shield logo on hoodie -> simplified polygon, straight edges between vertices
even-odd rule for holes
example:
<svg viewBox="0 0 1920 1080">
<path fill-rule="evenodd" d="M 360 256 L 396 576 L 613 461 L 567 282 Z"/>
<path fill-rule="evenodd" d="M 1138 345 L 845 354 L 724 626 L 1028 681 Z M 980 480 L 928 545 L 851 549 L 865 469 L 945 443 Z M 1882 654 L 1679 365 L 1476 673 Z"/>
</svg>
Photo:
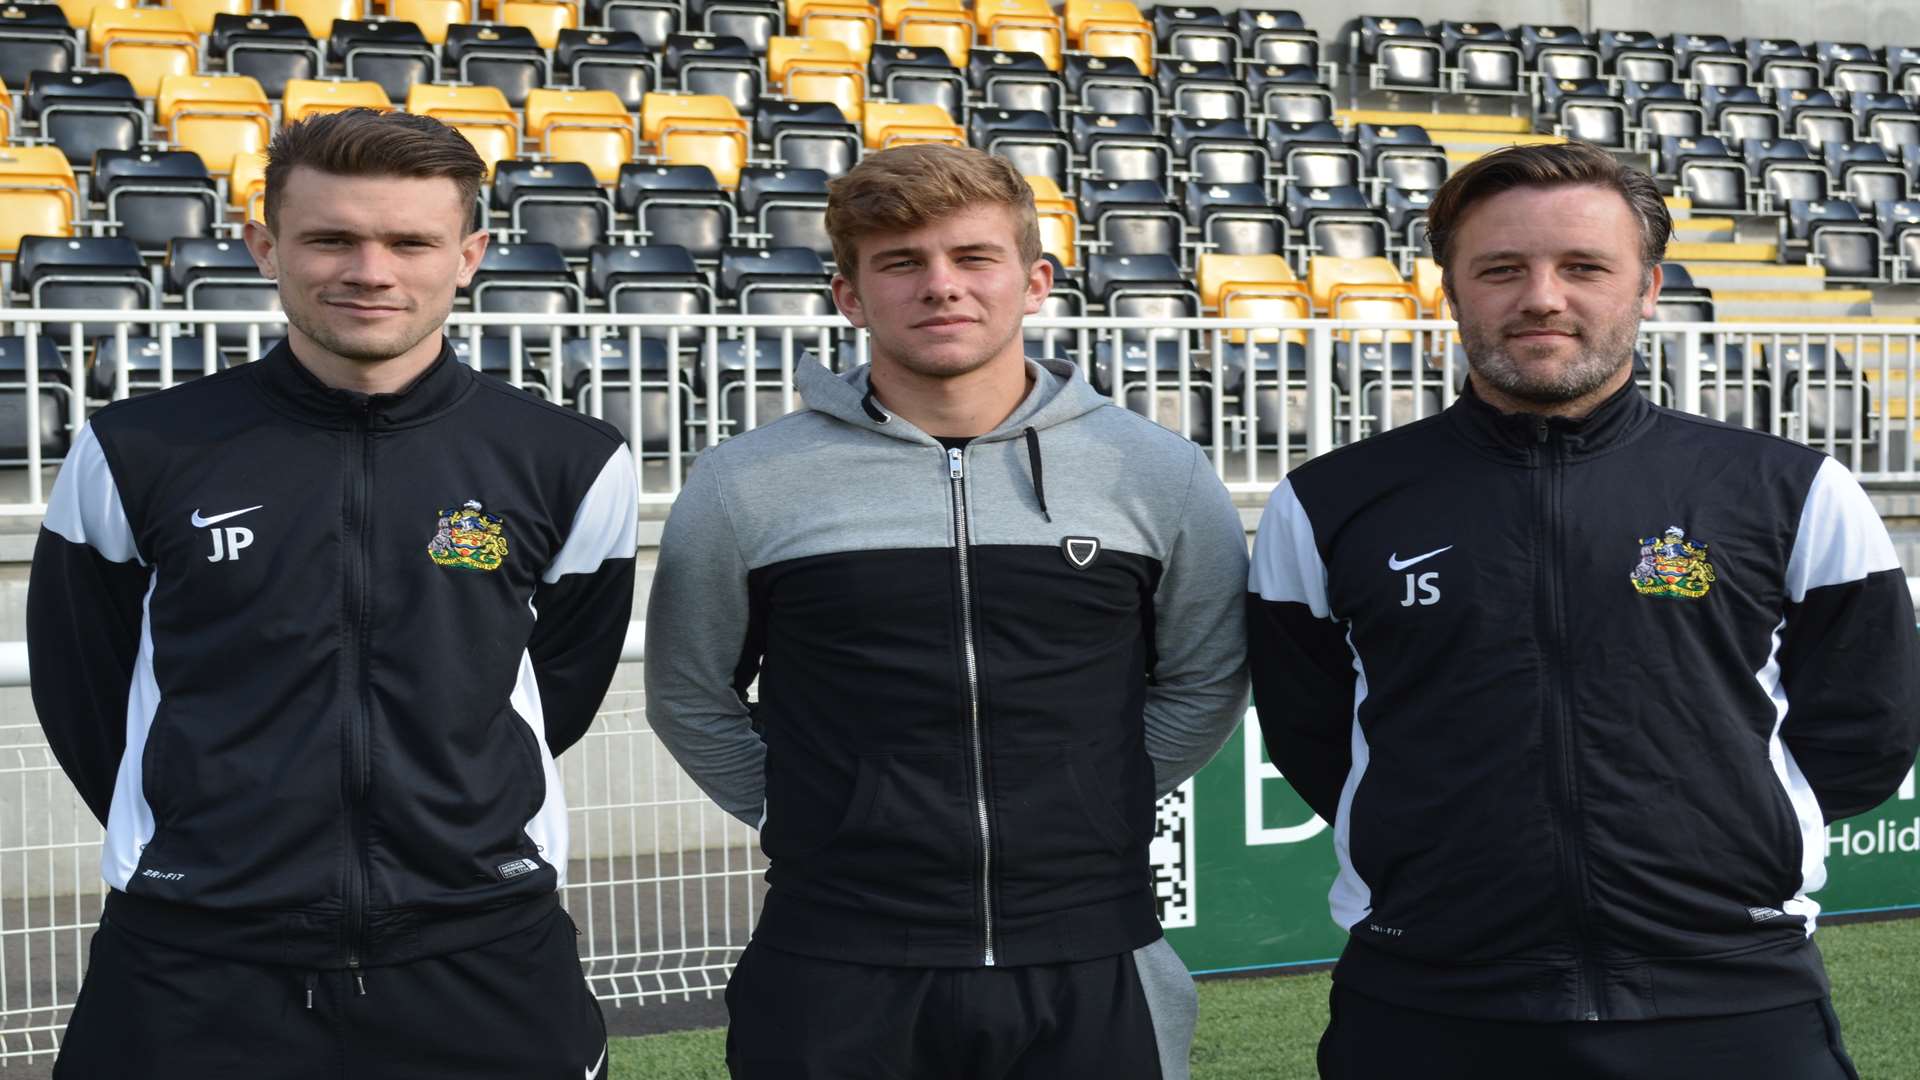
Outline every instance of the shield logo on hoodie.
<svg viewBox="0 0 1920 1080">
<path fill-rule="evenodd" d="M 1085 569 L 1094 561 L 1100 551 L 1100 542 L 1097 538 L 1068 536 L 1061 541 L 1061 549 L 1066 560 L 1076 569 Z"/>
</svg>

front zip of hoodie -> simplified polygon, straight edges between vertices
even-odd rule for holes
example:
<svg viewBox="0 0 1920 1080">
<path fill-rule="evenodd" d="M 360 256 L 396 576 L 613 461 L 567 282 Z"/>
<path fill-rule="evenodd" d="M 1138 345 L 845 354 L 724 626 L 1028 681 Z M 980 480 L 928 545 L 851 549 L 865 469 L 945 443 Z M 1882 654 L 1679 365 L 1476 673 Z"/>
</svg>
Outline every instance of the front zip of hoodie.
<svg viewBox="0 0 1920 1080">
<path fill-rule="evenodd" d="M 974 802 L 981 852 L 981 888 L 980 897 L 983 925 L 983 966 L 995 966 L 992 891 L 992 852 L 981 714 L 979 702 L 979 674 L 974 636 L 972 592 L 969 569 L 969 546 L 963 448 L 946 450 L 954 520 L 954 533 L 960 596 L 960 629 L 967 683 L 968 733 L 974 785 Z"/>
<path fill-rule="evenodd" d="M 344 581 L 346 624 L 352 635 L 347 652 L 349 685 L 357 688 L 350 698 L 343 749 L 349 840 L 345 862 L 347 917 L 345 929 L 347 966 L 357 977 L 364 935 L 369 873 L 366 864 L 366 799 L 370 782 L 370 691 L 366 674 L 371 603 L 369 585 L 371 530 L 367 509 L 371 500 L 370 402 L 360 401 L 349 434 L 348 500 L 344 523 L 351 537 Z"/>
</svg>

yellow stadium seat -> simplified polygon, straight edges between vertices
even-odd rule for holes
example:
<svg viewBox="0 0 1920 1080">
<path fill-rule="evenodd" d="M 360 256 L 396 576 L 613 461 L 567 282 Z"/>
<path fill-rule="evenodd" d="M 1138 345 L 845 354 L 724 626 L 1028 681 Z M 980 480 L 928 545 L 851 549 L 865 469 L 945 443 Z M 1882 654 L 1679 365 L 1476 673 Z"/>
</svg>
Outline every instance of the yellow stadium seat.
<svg viewBox="0 0 1920 1080">
<path fill-rule="evenodd" d="M 834 40 L 796 37 L 773 37 L 768 44 L 767 62 L 770 87 L 782 90 L 788 98 L 801 101 L 822 101 L 834 103 L 849 121 L 857 124 L 862 120 L 866 86 L 866 70 L 843 43 Z"/>
<path fill-rule="evenodd" d="M 436 45 L 444 44 L 449 25 L 475 22 L 475 18 L 469 0 L 387 0 L 387 12 L 392 19 L 414 22 L 428 41 Z"/>
<path fill-rule="evenodd" d="M 904 12 L 895 34 L 901 44 L 924 47 L 938 47 L 947 53 L 949 59 L 957 68 L 965 69 L 969 61 L 971 48 L 975 39 L 975 25 L 971 15 L 964 11 L 912 8 Z"/>
<path fill-rule="evenodd" d="M 940 105 L 921 103 L 905 104 L 869 102 L 864 120 L 865 142 L 870 149 L 883 149 L 891 146 L 925 142 L 949 143 L 963 147 L 967 145 L 964 132 Z"/>
<path fill-rule="evenodd" d="M 562 90 L 539 88 L 531 90 L 524 109 L 528 137 L 538 140 L 544 155 L 552 159 L 587 163 L 601 183 L 616 183 L 621 166 L 633 159 L 637 141 L 632 118 L 617 95 L 607 90 Z"/>
<path fill-rule="evenodd" d="M 1131 58 L 1143 75 L 1151 76 L 1154 71 L 1154 53 L 1155 41 L 1151 26 L 1144 21 L 1136 22 L 1093 20 L 1086 23 L 1081 44 L 1082 50 L 1092 55 L 1111 57 Z"/>
<path fill-rule="evenodd" d="M 0 258 L 11 260 L 17 253 L 22 237 L 30 235 L 72 236 L 79 203 L 77 182 L 63 150 L 52 146 L 20 147 L 0 147 Z"/>
<path fill-rule="evenodd" d="M 247 217 L 254 220 L 262 220 L 256 204 L 264 198 L 265 172 L 268 157 L 263 153 L 244 153 L 235 156 L 229 178 L 229 202 L 235 208 L 246 212 Z"/>
<path fill-rule="evenodd" d="M 1411 320 L 1420 318 L 1420 303 L 1413 286 L 1406 282 L 1392 262 L 1384 257 L 1348 258 L 1315 255 L 1308 263 L 1308 290 L 1318 311 L 1329 318 L 1364 320 Z M 1340 337 L 1359 342 L 1410 341 L 1413 335 L 1409 330 L 1343 332 Z"/>
<path fill-rule="evenodd" d="M 212 174 L 228 174 L 237 154 L 264 151 L 272 136 L 272 106 L 259 83 L 249 76 L 173 75 L 162 80 L 157 94 L 155 112 L 158 122 L 169 129 L 171 142 L 198 153 Z"/>
<path fill-rule="evenodd" d="M 834 40 L 846 45 L 855 60 L 864 67 L 870 58 L 873 45 L 880 36 L 880 11 L 875 5 L 847 0 L 789 0 L 788 12 L 790 20 L 802 37 Z"/>
<path fill-rule="evenodd" d="M 330 36 L 333 22 L 337 19 L 352 20 L 363 20 L 366 15 L 366 7 L 362 0 L 280 0 L 279 9 L 281 13 L 299 16 L 316 38 L 325 39 Z"/>
<path fill-rule="evenodd" d="M 4 144 L 11 136 L 16 125 L 16 113 L 13 97 L 4 84 L 0 82 L 0 144 Z"/>
<path fill-rule="evenodd" d="M 906 15 L 924 13 L 942 13 L 960 15 L 972 20 L 962 0 L 881 0 L 880 7 L 882 27 L 889 34 L 897 33 Z"/>
<path fill-rule="evenodd" d="M 474 147 L 487 166 L 489 179 L 499 161 L 518 157 L 521 139 L 519 117 L 499 89 L 491 86 L 447 86 L 415 82 L 410 88 L 405 111 L 434 117 L 459 131 Z"/>
<path fill-rule="evenodd" d="M 1057 185 L 1049 176 L 1026 176 L 1027 180 L 1033 192 L 1042 250 L 1057 257 L 1065 269 L 1077 266 L 1077 238 L 1079 221 L 1075 202 L 1063 195 Z"/>
<path fill-rule="evenodd" d="M 1051 71 L 1060 71 L 1064 64 L 1063 30 L 1058 19 L 1025 19 L 1014 17 L 1004 17 L 996 20 L 987 32 L 986 41 L 989 47 L 998 50 L 1031 52 L 1041 57 Z"/>
<path fill-rule="evenodd" d="M 126 76 L 138 94 L 146 98 L 156 94 L 161 80 L 172 75 L 192 75 L 198 68 L 199 38 L 184 15 L 172 10 L 156 8 L 120 9 L 96 9 L 89 25 L 89 46 L 100 55 L 102 67 Z"/>
<path fill-rule="evenodd" d="M 1300 282 L 1283 256 L 1271 255 L 1235 255 L 1207 253 L 1197 259 L 1196 279 L 1205 307 L 1225 318 L 1283 320 L 1312 318 L 1312 303 L 1305 286 Z M 1305 342 L 1306 336 L 1302 330 L 1257 329 L 1227 331 L 1231 342 Z"/>
<path fill-rule="evenodd" d="M 1031 18 L 1056 18 L 1054 11 L 1046 0 L 976 0 L 974 14 L 981 31 L 989 31 L 996 20 L 1006 17 Z"/>
<path fill-rule="evenodd" d="M 127 9 L 135 6 L 135 0 L 57 0 L 70 25 L 79 28 L 89 27 L 95 11 L 105 9 Z"/>
<path fill-rule="evenodd" d="M 1441 267 L 1434 259 L 1422 256 L 1416 258 L 1413 276 L 1413 285 L 1423 308 L 1436 318 L 1445 317 L 1442 313 L 1446 307 Z"/>
<path fill-rule="evenodd" d="M 283 122 L 290 124 L 314 115 L 336 112 L 355 107 L 364 107 L 389 112 L 394 106 L 381 84 L 368 81 L 289 79 L 282 97 Z"/>
<path fill-rule="evenodd" d="M 1300 284 L 1285 257 L 1277 255 L 1236 255 L 1216 253 L 1200 254 L 1196 262 L 1195 281 L 1205 308 L 1216 309 L 1220 307 L 1223 294 L 1236 285 L 1247 284 L 1266 285 L 1280 283 Z"/>
<path fill-rule="evenodd" d="M 737 188 L 741 170 L 745 167 L 750 150 L 749 126 L 726 97 L 715 95 L 699 95 L 650 92 L 642 98 L 642 138 L 654 146 L 657 157 L 666 164 L 706 164 L 723 188 Z"/>
<path fill-rule="evenodd" d="M 223 14 L 245 15 L 253 10 L 252 0 L 171 0 L 170 7 L 185 17 L 197 35 L 211 33 L 216 15 Z"/>
<path fill-rule="evenodd" d="M 579 6 L 569 0 L 497 0 L 500 23 L 528 28 L 543 49 L 552 49 L 557 45 L 559 30 L 576 28 L 579 24 Z"/>
</svg>

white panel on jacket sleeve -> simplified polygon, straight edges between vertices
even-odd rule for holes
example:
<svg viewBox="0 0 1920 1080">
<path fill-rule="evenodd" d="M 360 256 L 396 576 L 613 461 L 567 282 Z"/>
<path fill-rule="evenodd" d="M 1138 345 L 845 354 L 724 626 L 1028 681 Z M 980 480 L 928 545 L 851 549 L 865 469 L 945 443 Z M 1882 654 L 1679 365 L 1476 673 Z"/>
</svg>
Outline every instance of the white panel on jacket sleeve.
<svg viewBox="0 0 1920 1080">
<path fill-rule="evenodd" d="M 1288 479 L 1282 482 L 1270 498 L 1257 531 L 1249 573 L 1249 591 L 1268 601 L 1288 601 L 1306 604 L 1316 617 L 1328 618 L 1330 611 L 1327 595 L 1326 569 L 1314 542 L 1312 526 Z"/>
<path fill-rule="evenodd" d="M 615 449 L 577 509 L 565 543 L 543 576 L 545 582 L 551 584 L 567 574 L 594 572 L 605 560 L 634 557 L 637 547 L 637 518 L 638 486 L 631 453 L 624 444 Z"/>
<path fill-rule="evenodd" d="M 101 852 L 101 876 L 111 888 L 128 891 L 145 848 L 156 832 L 155 818 L 145 795 L 147 779 L 143 772 L 145 751 L 161 698 L 153 665 L 153 642 L 150 609 L 159 576 L 154 572 L 142 603 L 141 634 L 129 691 L 125 730 L 125 747 L 118 767 Z"/>
<path fill-rule="evenodd" d="M 140 557 L 110 468 L 90 423 L 81 427 L 59 471 L 43 522 L 46 528 L 73 543 L 89 545 L 103 557 L 114 562 L 143 561 Z"/>
<path fill-rule="evenodd" d="M 1798 604 L 1811 589 L 1860 580 L 1875 572 L 1896 569 L 1900 565 L 1886 529 L 1870 499 L 1851 473 L 1837 459 L 1826 457 L 1809 488 L 1786 573 L 1787 599 Z"/>
</svg>

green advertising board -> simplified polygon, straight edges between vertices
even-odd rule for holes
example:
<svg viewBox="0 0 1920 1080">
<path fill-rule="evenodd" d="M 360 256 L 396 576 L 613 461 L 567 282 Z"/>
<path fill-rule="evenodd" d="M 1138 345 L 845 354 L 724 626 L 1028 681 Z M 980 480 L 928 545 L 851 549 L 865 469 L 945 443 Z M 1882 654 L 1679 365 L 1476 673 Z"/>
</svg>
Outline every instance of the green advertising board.
<svg viewBox="0 0 1920 1080">
<path fill-rule="evenodd" d="M 1339 954 L 1347 934 L 1330 920 L 1326 897 L 1336 872 L 1331 830 L 1313 814 L 1266 757 L 1251 709 L 1245 722 L 1206 769 L 1161 803 L 1154 853 L 1156 881 L 1167 937 L 1194 973 L 1227 972 L 1329 961 Z M 1812 894 L 1827 915 L 1920 907 L 1920 807 L 1911 770 L 1896 795 L 1876 810 L 1828 827 L 1827 886 Z"/>
</svg>

